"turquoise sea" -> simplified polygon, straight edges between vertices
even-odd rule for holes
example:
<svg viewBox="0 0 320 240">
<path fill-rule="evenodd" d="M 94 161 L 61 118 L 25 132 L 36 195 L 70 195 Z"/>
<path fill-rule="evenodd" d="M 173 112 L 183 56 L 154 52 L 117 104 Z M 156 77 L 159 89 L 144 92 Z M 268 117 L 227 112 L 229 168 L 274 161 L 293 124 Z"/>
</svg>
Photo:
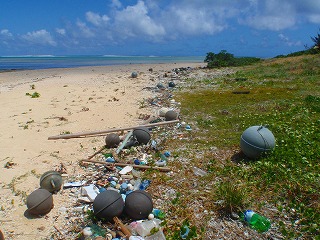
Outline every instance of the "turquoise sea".
<svg viewBox="0 0 320 240">
<path fill-rule="evenodd" d="M 43 56 L 0 56 L 0 70 L 12 70 L 35 69 L 62 68 L 69 68 L 85 66 L 99 66 L 118 65 L 135 64 L 158 63 L 168 63 L 191 62 L 203 62 L 205 58 L 204 56 L 137 56 L 112 56 L 108 55 L 94 56 L 56 56 L 47 55 Z"/>
</svg>

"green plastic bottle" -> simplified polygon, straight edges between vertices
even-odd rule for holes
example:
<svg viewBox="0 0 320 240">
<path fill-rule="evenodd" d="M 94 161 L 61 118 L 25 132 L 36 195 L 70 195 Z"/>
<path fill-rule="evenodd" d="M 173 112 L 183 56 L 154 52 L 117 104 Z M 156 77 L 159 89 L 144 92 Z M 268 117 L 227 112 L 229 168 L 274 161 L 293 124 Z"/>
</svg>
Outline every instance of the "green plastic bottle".
<svg viewBox="0 0 320 240">
<path fill-rule="evenodd" d="M 258 214 L 251 210 L 248 210 L 244 212 L 244 221 L 246 221 L 249 225 L 252 228 L 258 231 L 259 232 L 264 232 L 268 231 L 271 226 L 270 220 L 269 219 Z"/>
</svg>

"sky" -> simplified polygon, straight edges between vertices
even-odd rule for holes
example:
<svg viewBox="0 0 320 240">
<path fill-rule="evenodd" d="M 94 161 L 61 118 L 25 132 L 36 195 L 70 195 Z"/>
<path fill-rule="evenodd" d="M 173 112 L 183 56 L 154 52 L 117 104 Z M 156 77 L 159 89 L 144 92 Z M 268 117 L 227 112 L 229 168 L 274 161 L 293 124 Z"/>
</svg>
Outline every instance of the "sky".
<svg viewBox="0 0 320 240">
<path fill-rule="evenodd" d="M 320 32 L 320 0 L 150 0 L 6 0 L 2 0 L 0 4 L 0 56 L 31 55 L 94 55 L 185 56 L 204 56 L 209 52 L 219 53 L 222 49 L 237 56 L 272 57 L 282 54 L 287 54 L 313 46 L 312 38 Z"/>
</svg>

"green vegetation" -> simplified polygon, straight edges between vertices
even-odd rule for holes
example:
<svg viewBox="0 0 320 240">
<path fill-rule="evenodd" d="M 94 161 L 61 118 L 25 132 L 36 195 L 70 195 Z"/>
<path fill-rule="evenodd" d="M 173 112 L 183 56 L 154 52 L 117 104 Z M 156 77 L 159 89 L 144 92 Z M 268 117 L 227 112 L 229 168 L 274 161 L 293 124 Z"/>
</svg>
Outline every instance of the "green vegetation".
<svg viewBox="0 0 320 240">
<path fill-rule="evenodd" d="M 31 94 L 30 93 L 26 93 L 26 96 L 30 96 L 32 98 L 39 98 L 40 97 L 40 93 L 36 92 L 35 92 Z"/>
<path fill-rule="evenodd" d="M 243 66 L 252 64 L 260 61 L 261 59 L 260 58 L 250 57 L 240 57 L 236 58 L 233 54 L 229 53 L 225 50 L 223 50 L 216 54 L 212 52 L 207 53 L 207 55 L 204 61 L 208 63 L 207 66 L 209 68 L 213 68 L 228 67 L 233 66 L 231 67 L 238 66 Z"/>
<path fill-rule="evenodd" d="M 236 73 L 217 78 L 199 80 L 192 90 L 186 88 L 175 94 L 175 99 L 181 103 L 181 117 L 196 130 L 188 131 L 187 140 L 167 139 L 166 145 L 176 151 L 172 154 L 179 159 L 190 159 L 189 169 L 195 166 L 207 170 L 208 175 L 198 179 L 196 188 L 200 191 L 195 193 L 191 190 L 190 183 L 182 183 L 176 178 L 172 181 L 179 186 L 179 193 L 172 203 L 171 211 L 183 218 L 188 218 L 197 229 L 204 227 L 205 218 L 201 223 L 191 221 L 190 211 L 194 211 L 195 204 L 203 198 L 208 199 L 202 203 L 204 207 L 215 210 L 225 216 L 230 216 L 230 212 L 238 212 L 250 209 L 260 212 L 271 220 L 277 234 L 285 238 L 313 239 L 320 234 L 319 226 L 320 220 L 320 161 L 320 55 L 306 55 L 293 58 L 264 60 L 249 66 L 236 68 Z M 244 130 L 252 125 L 268 125 L 276 139 L 276 148 L 269 154 L 254 161 L 247 158 L 240 150 L 240 137 Z M 178 169 L 184 169 L 183 179 L 189 179 L 195 178 L 179 161 L 174 161 L 173 165 Z M 234 90 L 248 90 L 250 94 L 233 94 Z M 210 194 L 202 190 L 208 187 L 212 188 Z M 175 202 L 179 202 L 180 210 L 176 209 Z"/>
</svg>

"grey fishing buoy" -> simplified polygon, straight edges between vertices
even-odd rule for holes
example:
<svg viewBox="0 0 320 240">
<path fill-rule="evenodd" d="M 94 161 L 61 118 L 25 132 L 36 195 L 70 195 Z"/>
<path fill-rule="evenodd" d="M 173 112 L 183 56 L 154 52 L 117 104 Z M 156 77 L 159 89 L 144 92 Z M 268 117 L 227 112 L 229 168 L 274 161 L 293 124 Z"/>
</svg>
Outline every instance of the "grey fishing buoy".
<svg viewBox="0 0 320 240">
<path fill-rule="evenodd" d="M 147 144 L 151 138 L 150 132 L 148 128 L 146 127 L 138 127 L 133 130 L 133 135 L 140 144 Z"/>
<path fill-rule="evenodd" d="M 178 116 L 178 113 L 174 112 L 176 111 L 170 110 L 166 112 L 165 115 L 165 120 L 168 121 L 176 120 Z"/>
<path fill-rule="evenodd" d="M 243 153 L 248 157 L 254 159 L 256 159 L 260 157 L 262 153 L 265 153 L 274 149 L 275 145 L 275 138 L 273 134 L 267 127 L 263 126 L 251 126 L 245 130 L 241 136 L 240 142 L 240 146 Z"/>
<path fill-rule="evenodd" d="M 131 75 L 132 78 L 137 78 L 138 77 L 138 73 L 136 72 L 132 72 Z"/>
<path fill-rule="evenodd" d="M 153 208 L 153 204 L 151 195 L 145 191 L 141 190 L 136 190 L 127 195 L 126 199 L 125 200 L 125 206 L 124 210 L 127 215 L 131 218 L 136 220 L 148 218 L 148 215 L 152 212 Z"/>
<path fill-rule="evenodd" d="M 106 190 L 106 191 L 99 193 L 96 197 L 93 203 L 93 207 L 94 213 L 98 218 L 109 220 L 113 220 L 111 219 L 116 216 L 120 216 L 122 214 L 124 207 L 124 202 L 122 198 L 121 194 L 116 191 L 112 190 Z"/>
<path fill-rule="evenodd" d="M 47 171 L 41 176 L 40 181 L 40 187 L 47 190 L 52 193 L 60 190 L 62 185 L 62 177 L 60 173 L 56 171 Z"/>
<path fill-rule="evenodd" d="M 120 142 L 120 138 L 118 134 L 114 133 L 110 133 L 112 134 L 108 134 L 105 139 L 106 147 L 111 148 L 116 147 L 118 146 Z"/>
<path fill-rule="evenodd" d="M 44 215 L 50 212 L 53 207 L 53 199 L 52 195 L 48 190 L 44 189 L 38 189 L 34 191 L 27 197 L 27 204 L 28 212 L 33 215 Z"/>
</svg>

